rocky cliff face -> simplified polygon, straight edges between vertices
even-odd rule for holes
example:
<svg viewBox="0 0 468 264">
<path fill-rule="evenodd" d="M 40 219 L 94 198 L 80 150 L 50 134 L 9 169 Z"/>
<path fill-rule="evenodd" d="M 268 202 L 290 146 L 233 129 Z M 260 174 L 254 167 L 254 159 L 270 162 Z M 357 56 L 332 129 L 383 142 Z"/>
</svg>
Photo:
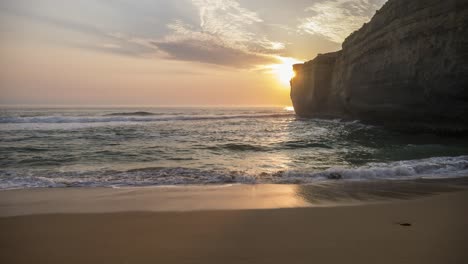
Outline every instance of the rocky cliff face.
<svg viewBox="0 0 468 264">
<path fill-rule="evenodd" d="M 297 76 L 291 80 L 291 96 L 297 115 L 306 117 L 317 116 L 351 118 L 392 125 L 437 129 L 468 130 L 468 0 L 389 0 L 376 14 L 372 20 L 345 40 L 341 51 L 317 56 L 314 60 L 293 67 Z"/>
</svg>

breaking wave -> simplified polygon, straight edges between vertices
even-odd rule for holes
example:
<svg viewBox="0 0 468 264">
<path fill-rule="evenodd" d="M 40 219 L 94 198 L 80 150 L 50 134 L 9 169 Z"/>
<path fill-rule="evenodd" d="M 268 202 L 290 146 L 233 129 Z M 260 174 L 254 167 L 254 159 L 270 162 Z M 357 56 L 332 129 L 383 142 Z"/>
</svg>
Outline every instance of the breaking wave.
<svg viewBox="0 0 468 264">
<path fill-rule="evenodd" d="M 161 115 L 159 114 L 149 112 L 139 111 L 137 112 L 123 112 L 107 114 L 104 116 L 148 116 Z"/>
<path fill-rule="evenodd" d="M 358 180 L 407 180 L 425 178 L 425 179 L 454 178 L 468 176 L 468 156 L 461 156 L 457 157 L 438 157 L 425 159 L 393 162 L 387 163 L 370 163 L 364 166 L 352 168 L 332 168 L 322 171 L 307 172 L 303 171 L 285 171 L 254 173 L 238 171 L 230 171 L 226 172 L 184 168 L 145 168 L 122 171 L 105 170 L 101 171 L 81 171 L 61 172 L 22 170 L 16 171 L 0 170 L 0 189 L 34 188 L 39 187 L 45 188 L 54 187 L 107 187 L 140 186 L 189 185 L 218 184 L 230 184 L 234 183 L 243 184 L 269 183 L 276 184 L 305 184 L 323 181 Z"/>
</svg>

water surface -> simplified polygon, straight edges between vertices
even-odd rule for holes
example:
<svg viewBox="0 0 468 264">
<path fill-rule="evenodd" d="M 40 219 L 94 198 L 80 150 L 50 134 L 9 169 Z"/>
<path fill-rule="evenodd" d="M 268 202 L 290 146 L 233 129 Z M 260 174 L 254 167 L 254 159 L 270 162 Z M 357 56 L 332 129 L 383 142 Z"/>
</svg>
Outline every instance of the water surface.
<svg viewBox="0 0 468 264">
<path fill-rule="evenodd" d="M 433 178 L 467 176 L 468 172 L 468 141 L 464 139 L 450 138 L 427 134 L 410 135 L 360 123 L 337 120 L 303 119 L 296 117 L 293 112 L 281 107 L 270 108 L 193 108 L 3 108 L 0 113 L 0 189 L 16 188 L 81 186 L 134 186 L 251 183 L 309 183 L 318 181 Z"/>
</svg>

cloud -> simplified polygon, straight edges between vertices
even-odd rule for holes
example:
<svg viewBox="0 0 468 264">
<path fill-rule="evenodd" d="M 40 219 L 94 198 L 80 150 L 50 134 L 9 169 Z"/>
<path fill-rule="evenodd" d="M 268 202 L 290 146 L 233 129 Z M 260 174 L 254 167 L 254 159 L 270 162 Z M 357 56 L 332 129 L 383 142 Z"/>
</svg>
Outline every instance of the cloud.
<svg viewBox="0 0 468 264">
<path fill-rule="evenodd" d="M 179 20 L 177 20 L 167 25 L 172 32 L 163 39 L 151 41 L 158 49 L 166 53 L 168 58 L 179 60 L 196 61 L 227 66 L 244 67 L 251 67 L 261 64 L 269 64 L 278 62 L 275 55 L 279 55 L 286 45 L 277 41 L 271 41 L 265 36 L 259 33 L 261 25 L 263 21 L 256 13 L 240 6 L 239 2 L 232 0 L 191 0 L 198 11 L 199 21 L 199 25 L 191 25 Z"/>
<path fill-rule="evenodd" d="M 229 43 L 227 44 L 241 44 L 241 43 L 254 40 L 255 34 L 249 31 L 248 27 L 252 26 L 257 23 L 263 22 L 256 13 L 240 7 L 238 2 L 231 0 L 192 0 L 193 4 L 199 9 L 200 27 L 204 32 L 215 35 Z"/>
<path fill-rule="evenodd" d="M 305 11 L 310 14 L 307 18 L 300 19 L 299 30 L 300 32 L 322 36 L 333 42 L 341 43 L 349 35 L 354 31 L 360 28 L 364 23 L 368 22 L 377 9 L 382 6 L 384 0 L 325 0 L 327 1 L 318 2 L 309 7 Z"/>
<path fill-rule="evenodd" d="M 278 56 L 285 57 L 308 58 L 316 54 L 333 50 L 339 47 L 339 43 L 350 33 L 361 26 L 385 0 L 296 0 L 292 1 L 274 0 L 180 0 L 176 1 L 166 0 L 114 0 L 76 1 L 66 4 L 59 0 L 44 0 L 39 4 L 31 4 L 36 1 L 5 1 L 0 3 L 0 19 L 7 25 L 17 25 L 18 29 L 11 29 L 18 35 L 21 31 L 26 36 L 26 29 L 30 28 L 31 32 L 45 32 L 40 37 L 41 41 L 95 51 L 135 57 L 192 61 L 250 69 L 262 65 L 278 63 Z M 30 34 L 31 39 L 37 38 L 39 34 Z"/>
<path fill-rule="evenodd" d="M 184 41 L 169 43 L 160 42 L 154 44 L 161 50 L 168 54 L 168 58 L 177 60 L 188 61 L 193 61 L 212 64 L 244 68 L 248 67 L 252 67 L 256 65 L 277 63 L 279 62 L 276 57 L 267 55 L 247 52 L 241 50 L 220 45 L 213 43 L 196 40 L 192 40 L 190 41 Z"/>
</svg>

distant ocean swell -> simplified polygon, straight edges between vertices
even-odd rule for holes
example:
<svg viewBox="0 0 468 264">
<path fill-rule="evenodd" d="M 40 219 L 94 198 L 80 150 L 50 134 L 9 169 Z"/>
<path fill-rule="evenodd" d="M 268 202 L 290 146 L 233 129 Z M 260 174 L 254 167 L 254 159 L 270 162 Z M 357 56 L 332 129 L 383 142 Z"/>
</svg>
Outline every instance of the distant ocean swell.
<svg viewBox="0 0 468 264">
<path fill-rule="evenodd" d="M 440 178 L 452 178 L 468 176 L 468 156 L 460 156 L 456 157 L 439 157 L 424 159 L 383 163 L 370 163 L 364 166 L 351 168 L 332 168 L 322 171 L 315 171 L 309 172 L 293 170 L 289 171 L 261 172 L 256 174 L 239 171 L 222 171 L 181 168 L 143 168 L 124 171 L 103 170 L 99 171 L 82 171 L 52 172 L 48 170 L 0 170 L 0 189 L 37 188 L 66 187 L 123 187 L 179 185 L 234 184 L 232 183 L 247 184 L 267 183 L 276 184 L 304 184 L 325 181 L 360 180 L 406 180 L 423 178 L 427 179 Z"/>
<path fill-rule="evenodd" d="M 178 121 L 216 120 L 241 119 L 273 118 L 288 117 L 294 117 L 293 113 L 258 114 L 223 115 L 170 115 L 156 114 L 145 112 L 137 112 L 135 113 L 118 113 L 108 114 L 101 116 L 50 116 L 28 117 L 0 117 L 0 124 L 31 123 L 35 123 L 39 124 L 44 123 L 98 123 L 121 122 L 145 122 Z"/>
</svg>

